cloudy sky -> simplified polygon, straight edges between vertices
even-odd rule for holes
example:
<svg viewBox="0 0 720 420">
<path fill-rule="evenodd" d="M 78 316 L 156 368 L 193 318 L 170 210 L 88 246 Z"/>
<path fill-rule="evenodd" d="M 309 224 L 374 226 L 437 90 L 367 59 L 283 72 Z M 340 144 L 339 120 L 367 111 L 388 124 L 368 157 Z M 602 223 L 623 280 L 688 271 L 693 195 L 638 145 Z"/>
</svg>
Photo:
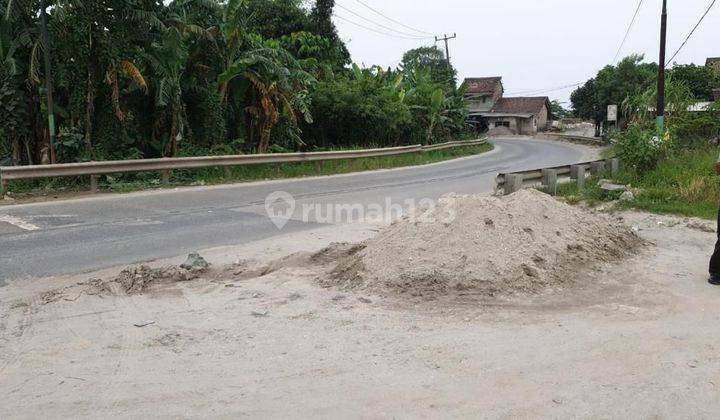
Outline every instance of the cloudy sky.
<svg viewBox="0 0 720 420">
<path fill-rule="evenodd" d="M 638 5 L 637 0 L 337 0 L 335 24 L 352 54 L 354 61 L 368 65 L 396 66 L 404 51 L 418 46 L 435 44 L 432 39 L 418 39 L 433 33 L 457 33 L 457 38 L 451 41 L 450 56 L 461 77 L 502 75 L 507 94 L 533 93 L 585 81 L 614 58 Z M 621 53 L 621 58 L 633 52 L 645 54 L 647 60 L 658 61 L 658 52 L 660 13 L 662 0 L 644 0 L 635 24 Z M 675 62 L 704 64 L 707 56 L 720 56 L 720 0 L 676 58 Z M 708 7 L 712 0 L 669 0 L 668 58 L 673 54 Z M 572 88 L 540 93 L 567 102 Z M 365 6 L 375 9 L 387 18 Z"/>
</svg>

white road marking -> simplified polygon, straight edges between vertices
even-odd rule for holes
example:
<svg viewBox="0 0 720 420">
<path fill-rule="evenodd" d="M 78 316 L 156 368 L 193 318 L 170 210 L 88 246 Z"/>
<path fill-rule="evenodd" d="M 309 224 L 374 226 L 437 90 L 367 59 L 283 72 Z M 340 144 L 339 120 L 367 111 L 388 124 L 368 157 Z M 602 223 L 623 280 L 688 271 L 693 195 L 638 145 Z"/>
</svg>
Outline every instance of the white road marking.
<svg viewBox="0 0 720 420">
<path fill-rule="evenodd" d="M 41 229 L 36 225 L 13 216 L 7 215 L 0 215 L 0 222 L 8 223 L 21 229 L 29 231 L 34 231 Z"/>
</svg>

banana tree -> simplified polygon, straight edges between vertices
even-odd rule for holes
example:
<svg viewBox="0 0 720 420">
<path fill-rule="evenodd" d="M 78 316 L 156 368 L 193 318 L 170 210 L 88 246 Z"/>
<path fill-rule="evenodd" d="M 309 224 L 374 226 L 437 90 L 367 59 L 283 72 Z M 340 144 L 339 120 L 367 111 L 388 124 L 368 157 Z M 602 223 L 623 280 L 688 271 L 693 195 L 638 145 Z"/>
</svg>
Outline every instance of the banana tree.
<svg viewBox="0 0 720 420">
<path fill-rule="evenodd" d="M 449 95 L 441 88 L 437 88 L 432 91 L 429 97 L 422 100 L 426 103 L 422 105 L 412 105 L 411 109 L 415 110 L 420 112 L 427 125 L 425 137 L 425 144 L 428 145 L 432 143 L 438 131 L 443 132 L 452 128 L 459 129 L 460 127 L 458 120 L 462 120 L 463 108 L 454 95 Z M 417 103 L 418 99 L 418 95 L 417 91 L 411 90 L 408 94 L 410 101 Z"/>
<path fill-rule="evenodd" d="M 183 138 L 187 121 L 184 104 L 182 98 L 183 91 L 181 82 L 188 58 L 188 49 L 179 28 L 170 27 L 165 32 L 159 42 L 153 43 L 152 54 L 147 54 L 146 58 L 151 66 L 156 77 L 154 81 L 155 107 L 161 111 L 155 127 L 163 126 L 162 121 L 170 120 L 169 140 L 164 145 L 164 156 L 175 156 L 178 151 L 178 144 Z"/>
<path fill-rule="evenodd" d="M 244 96 L 246 105 L 245 110 L 260 131 L 256 134 L 250 129 L 249 137 L 258 144 L 258 153 L 264 153 L 268 151 L 273 128 L 284 114 L 292 128 L 288 133 L 297 143 L 302 144 L 298 132 L 298 116 L 302 117 L 306 122 L 311 123 L 312 119 L 309 107 L 309 97 L 307 89 L 314 79 L 311 75 L 303 70 L 295 58 L 273 41 L 255 41 L 256 47 L 240 56 L 218 79 L 219 85 L 226 85 L 237 78 L 242 80 L 245 87 Z"/>
<path fill-rule="evenodd" d="M 467 119 L 467 107 L 466 102 L 462 100 L 463 94 L 462 90 L 452 87 L 448 87 L 446 83 L 441 83 L 434 81 L 430 70 L 417 67 L 405 71 L 405 78 L 403 82 L 407 89 L 406 100 L 412 110 L 416 110 L 416 120 L 426 125 L 424 142 L 429 145 L 438 134 L 448 134 L 453 131 L 461 131 Z"/>
<path fill-rule="evenodd" d="M 446 106 L 447 100 L 445 93 L 442 89 L 438 88 L 432 94 L 429 105 L 427 109 L 429 123 L 426 136 L 426 144 L 431 144 L 435 130 L 437 126 L 442 126 L 446 123 L 452 121 L 448 116 L 449 110 Z"/>
<path fill-rule="evenodd" d="M 27 99 L 23 87 L 23 83 L 21 75 L 24 66 L 20 58 L 20 49 L 27 49 L 31 44 L 30 34 L 25 29 L 21 30 L 19 34 L 13 30 L 12 22 L 5 16 L 1 16 L 0 21 L 0 119 L 2 123 L 0 127 L 11 151 L 13 162 L 17 164 L 21 159 L 21 138 L 25 138 L 27 147 L 27 138 L 29 134 L 27 112 Z M 28 161 L 32 162 L 31 154 L 27 153 Z"/>
<path fill-rule="evenodd" d="M 225 73 L 242 58 L 246 51 L 248 40 L 248 29 L 250 16 L 247 1 L 245 0 L 231 0 L 224 6 L 222 20 L 218 31 L 218 35 L 216 44 L 217 53 L 221 62 L 221 67 L 220 72 Z M 218 83 L 218 89 L 221 99 L 225 103 L 228 101 L 229 91 L 229 83 L 232 78 Z"/>
</svg>

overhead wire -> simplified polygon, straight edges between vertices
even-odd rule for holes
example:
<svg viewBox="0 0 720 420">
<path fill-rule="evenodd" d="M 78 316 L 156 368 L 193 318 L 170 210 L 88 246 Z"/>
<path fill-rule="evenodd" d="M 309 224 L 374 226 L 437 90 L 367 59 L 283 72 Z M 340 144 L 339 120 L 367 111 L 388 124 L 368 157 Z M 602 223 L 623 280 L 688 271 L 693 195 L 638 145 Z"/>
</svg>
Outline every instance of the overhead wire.
<svg viewBox="0 0 720 420">
<path fill-rule="evenodd" d="M 586 82 L 578 83 L 549 88 L 522 91 L 507 93 L 507 95 L 536 95 L 546 93 L 550 93 L 571 88 L 579 86 Z"/>
<path fill-rule="evenodd" d="M 341 20 L 351 24 L 378 34 L 386 36 L 400 39 L 413 40 L 428 40 L 433 38 L 427 37 L 411 37 L 385 32 L 356 22 L 340 15 L 333 11 L 333 16 Z"/>
<path fill-rule="evenodd" d="M 717 0 L 713 0 L 705 12 L 697 23 L 674 54 L 665 64 L 666 67 L 671 63 L 684 47 L 709 13 L 714 6 Z"/>
<path fill-rule="evenodd" d="M 338 3 L 336 6 L 353 15 L 363 20 L 379 27 L 396 33 L 403 36 L 417 38 L 421 37 L 421 36 L 417 34 L 407 33 L 374 21 Z M 421 38 L 427 39 L 431 37 L 423 37 Z"/>
<path fill-rule="evenodd" d="M 640 11 L 645 0 L 640 0 L 634 14 L 632 19 L 627 29 L 623 39 L 613 59 L 613 63 L 616 63 L 621 52 L 626 43 L 633 28 L 637 20 Z"/>
<path fill-rule="evenodd" d="M 613 63 L 616 62 L 631 33 L 636 22 L 643 4 L 644 4 L 644 0 L 639 0 L 638 4 L 636 8 L 630 23 L 626 31 L 622 41 L 619 46 L 613 59 Z M 508 93 L 508 95 L 536 95 L 550 93 L 572 88 L 583 85 L 585 82 L 577 83 L 566 85 L 550 88 L 530 90 Z"/>
<path fill-rule="evenodd" d="M 422 34 L 435 36 L 436 34 L 415 28 L 414 28 L 403 23 L 384 14 L 361 0 L 355 0 L 355 1 L 371 11 L 387 20 L 403 27 L 403 28 L 411 30 Z"/>
</svg>

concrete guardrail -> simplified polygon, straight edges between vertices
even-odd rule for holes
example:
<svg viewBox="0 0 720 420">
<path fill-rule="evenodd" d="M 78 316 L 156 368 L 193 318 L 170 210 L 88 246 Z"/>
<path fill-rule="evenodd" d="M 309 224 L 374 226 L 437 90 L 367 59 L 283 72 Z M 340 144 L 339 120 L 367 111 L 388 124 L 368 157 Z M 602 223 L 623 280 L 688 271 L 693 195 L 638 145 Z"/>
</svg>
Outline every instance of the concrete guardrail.
<svg viewBox="0 0 720 420">
<path fill-rule="evenodd" d="M 616 158 L 599 160 L 549 168 L 536 169 L 517 172 L 499 174 L 496 179 L 496 192 L 502 191 L 506 194 L 510 194 L 517 191 L 527 185 L 542 185 L 546 186 L 551 194 L 556 194 L 558 182 L 563 178 L 573 180 L 577 182 L 579 188 L 583 188 L 588 174 L 592 176 L 601 177 L 606 175 L 615 176 L 618 174 L 620 167 L 620 159 Z"/>
<path fill-rule="evenodd" d="M 486 139 L 471 141 L 458 141 L 427 146 L 417 145 L 389 148 L 301 153 L 290 153 L 196 157 L 125 160 L 119 161 L 98 161 L 64 164 L 18 166 L 0 166 L 0 197 L 7 189 L 10 181 L 53 177 L 90 176 L 91 191 L 97 191 L 98 178 L 102 175 L 116 173 L 129 173 L 159 171 L 165 184 L 169 183 L 171 170 L 216 167 L 228 167 L 263 164 L 275 164 L 305 162 L 315 162 L 317 171 L 320 171 L 322 162 L 336 160 L 351 160 L 363 158 L 380 157 L 415 153 L 419 153 L 486 144 Z"/>
<path fill-rule="evenodd" d="M 574 141 L 596 145 L 602 145 L 605 143 L 601 137 L 591 137 L 575 135 L 559 133 L 543 133 L 538 135 L 539 137 L 543 137 L 562 140 Z"/>
</svg>

